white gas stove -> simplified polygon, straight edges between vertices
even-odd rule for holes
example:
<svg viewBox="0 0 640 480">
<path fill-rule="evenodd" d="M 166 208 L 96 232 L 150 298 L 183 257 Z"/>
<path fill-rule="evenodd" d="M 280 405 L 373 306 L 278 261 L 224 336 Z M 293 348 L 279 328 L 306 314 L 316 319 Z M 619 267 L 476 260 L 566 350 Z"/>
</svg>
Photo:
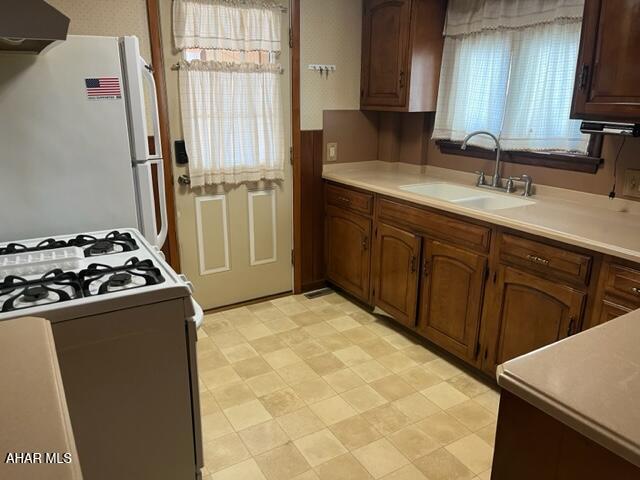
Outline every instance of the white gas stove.
<svg viewBox="0 0 640 480">
<path fill-rule="evenodd" d="M 0 320 L 29 315 L 43 316 L 53 321 L 73 318 L 75 310 L 82 315 L 116 307 L 123 302 L 130 306 L 190 295 L 193 287 L 184 276 L 176 274 L 164 260 L 162 253 L 154 247 L 135 229 L 120 229 L 113 231 L 102 231 L 45 238 L 28 239 L 0 245 Z M 202 320 L 202 309 L 193 301 L 196 323 L 199 327 Z"/>
</svg>

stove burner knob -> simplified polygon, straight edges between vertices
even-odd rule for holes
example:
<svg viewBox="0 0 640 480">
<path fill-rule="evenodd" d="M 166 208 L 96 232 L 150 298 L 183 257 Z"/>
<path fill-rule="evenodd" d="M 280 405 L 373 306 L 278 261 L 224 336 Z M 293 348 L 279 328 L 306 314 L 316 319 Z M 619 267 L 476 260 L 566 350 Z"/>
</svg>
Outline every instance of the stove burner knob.
<svg viewBox="0 0 640 480">
<path fill-rule="evenodd" d="M 22 295 L 24 301 L 29 302 L 35 302 L 47 298 L 49 294 L 48 290 L 42 286 L 35 286 L 33 287 L 29 287 L 25 289 Z"/>
</svg>

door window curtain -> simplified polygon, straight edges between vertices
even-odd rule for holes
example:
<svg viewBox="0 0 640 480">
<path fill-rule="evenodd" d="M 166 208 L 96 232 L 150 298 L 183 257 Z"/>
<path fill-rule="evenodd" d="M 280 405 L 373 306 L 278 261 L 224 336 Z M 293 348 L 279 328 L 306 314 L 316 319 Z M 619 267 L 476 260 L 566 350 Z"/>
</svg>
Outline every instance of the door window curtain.
<svg viewBox="0 0 640 480">
<path fill-rule="evenodd" d="M 189 171 L 192 187 L 224 183 L 234 184 L 263 180 L 280 180 L 284 178 L 285 146 L 285 132 L 281 89 L 282 67 L 276 62 L 281 46 L 281 9 L 276 3 L 254 0 L 174 0 L 174 42 L 183 51 L 179 71 L 180 103 L 184 138 L 189 160 Z"/>
<path fill-rule="evenodd" d="M 473 130 L 487 130 L 498 136 L 504 150 L 555 151 L 587 153 L 589 137 L 580 133 L 580 121 L 569 119 L 582 20 L 583 0 L 450 0 L 448 6 L 443 56 L 433 138 L 460 141 Z M 469 143 L 486 148 L 494 148 L 493 140 L 477 135 Z"/>
</svg>

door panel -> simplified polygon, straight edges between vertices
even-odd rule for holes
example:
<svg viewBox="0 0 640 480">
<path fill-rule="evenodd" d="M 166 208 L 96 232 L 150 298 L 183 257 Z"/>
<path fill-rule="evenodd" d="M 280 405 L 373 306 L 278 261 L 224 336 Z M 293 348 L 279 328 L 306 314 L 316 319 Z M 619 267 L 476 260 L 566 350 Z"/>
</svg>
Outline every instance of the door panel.
<svg viewBox="0 0 640 480">
<path fill-rule="evenodd" d="M 487 261 L 485 257 L 435 240 L 431 240 L 425 243 L 423 272 L 424 278 L 422 289 L 419 329 L 430 340 L 466 360 L 473 360 L 476 345 L 484 287 L 484 279 Z"/>
<path fill-rule="evenodd" d="M 326 214 L 326 254 L 327 278 L 339 286 L 363 301 L 368 302 L 369 298 L 370 274 L 370 256 L 371 222 L 368 218 L 336 207 L 328 206 Z"/>
<path fill-rule="evenodd" d="M 418 272 L 419 268 L 421 238 L 409 232 L 381 223 L 377 228 L 374 258 L 375 278 L 374 299 L 376 305 L 391 315 L 398 321 L 409 327 L 415 326 L 417 301 Z"/>
<path fill-rule="evenodd" d="M 600 313 L 596 324 L 591 326 L 599 325 L 631 312 L 634 309 L 612 302 L 607 300 L 603 300 L 600 309 Z"/>
<path fill-rule="evenodd" d="M 497 341 L 488 358 L 487 369 L 492 372 L 496 366 L 506 361 L 567 337 L 577 331 L 582 315 L 586 294 L 571 287 L 537 277 L 510 267 L 500 266 L 496 291 L 495 308 L 491 317 L 498 322 Z"/>
<path fill-rule="evenodd" d="M 407 64 L 410 29 L 410 0 L 366 0 L 363 22 L 363 52 L 362 83 L 363 92 L 362 105 L 371 105 L 402 106 L 406 103 Z"/>
<path fill-rule="evenodd" d="M 217 185 L 192 190 L 175 182 L 177 223 L 182 270 L 194 284 L 196 300 L 206 309 L 227 305 L 292 290 L 291 240 L 292 236 L 292 173 L 290 164 L 285 161 L 285 179 L 281 182 L 259 182 L 235 185 Z M 159 1 L 165 61 L 171 137 L 172 142 L 183 138 L 179 105 L 178 75 L 170 66 L 181 59 L 172 46 L 172 1 Z M 286 145 L 290 145 L 290 60 L 290 50 L 284 47 L 278 59 L 286 72 L 282 77 L 282 92 L 284 121 L 287 134 Z M 173 178 L 188 174 L 188 167 L 174 163 Z M 288 38 L 289 25 L 283 16 L 282 39 Z M 283 5 L 288 7 L 288 2 L 282 0 Z"/>
</svg>

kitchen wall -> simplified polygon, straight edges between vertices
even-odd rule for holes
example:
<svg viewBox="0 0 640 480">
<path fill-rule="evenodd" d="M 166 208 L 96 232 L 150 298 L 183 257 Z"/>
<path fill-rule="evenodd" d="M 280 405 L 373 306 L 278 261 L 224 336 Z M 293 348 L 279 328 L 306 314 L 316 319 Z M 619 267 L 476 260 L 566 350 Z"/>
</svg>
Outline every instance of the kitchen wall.
<svg viewBox="0 0 640 480">
<path fill-rule="evenodd" d="M 301 0 L 301 130 L 323 130 L 323 109 L 359 109 L 361 42 L 362 0 Z M 335 64 L 337 69 L 329 74 L 328 78 L 316 71 L 308 70 L 308 64 Z"/>
<path fill-rule="evenodd" d="M 141 54 L 149 64 L 151 60 L 146 4 L 146 0 L 46 0 L 50 5 L 54 6 L 70 18 L 69 34 L 78 35 L 91 35 L 114 36 L 134 35 L 139 37 Z"/>
</svg>

